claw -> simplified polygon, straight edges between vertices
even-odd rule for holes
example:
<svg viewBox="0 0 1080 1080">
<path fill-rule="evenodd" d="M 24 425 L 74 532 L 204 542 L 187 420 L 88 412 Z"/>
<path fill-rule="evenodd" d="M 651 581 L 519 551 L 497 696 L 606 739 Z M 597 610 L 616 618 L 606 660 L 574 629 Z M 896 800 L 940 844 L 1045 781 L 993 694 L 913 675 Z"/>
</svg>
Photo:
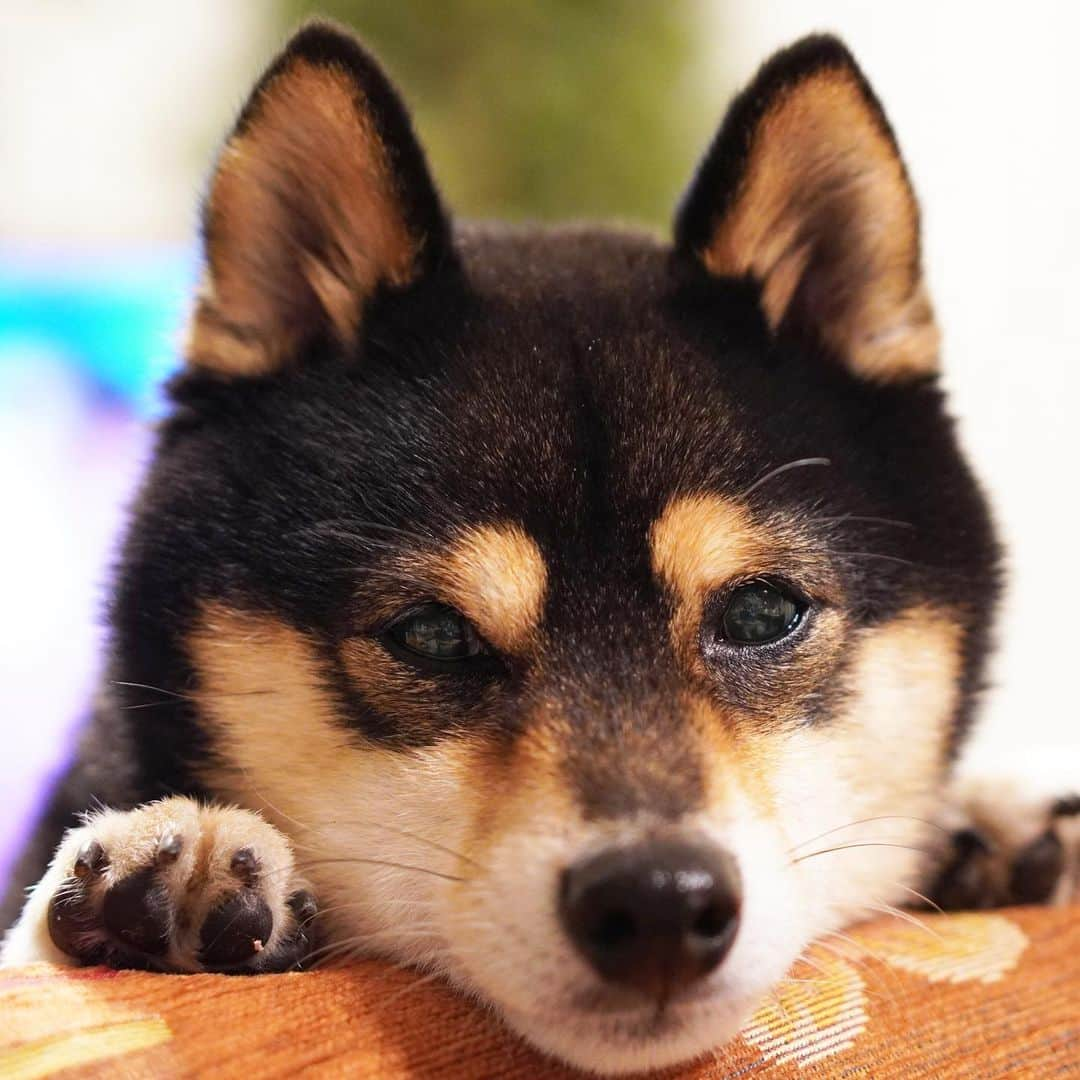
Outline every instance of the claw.
<svg viewBox="0 0 1080 1080">
<path fill-rule="evenodd" d="M 313 919 L 317 913 L 317 904 L 312 894 L 306 890 L 298 890 L 289 897 L 287 902 L 294 915 L 299 926 L 303 927 Z"/>
<path fill-rule="evenodd" d="M 237 850 L 232 857 L 230 864 L 230 870 L 235 877 L 248 884 L 252 883 L 257 877 L 260 867 L 259 861 L 250 847 L 246 847 Z"/>
<path fill-rule="evenodd" d="M 108 859 L 102 846 L 97 840 L 90 840 L 82 846 L 76 856 L 72 870 L 73 875 L 80 880 L 84 880 L 91 876 L 101 873 L 108 865 Z"/>
<path fill-rule="evenodd" d="M 158 866 L 166 866 L 176 862 L 183 848 L 183 838 L 177 833 L 168 833 L 162 837 L 159 843 L 156 855 L 156 861 Z"/>
</svg>

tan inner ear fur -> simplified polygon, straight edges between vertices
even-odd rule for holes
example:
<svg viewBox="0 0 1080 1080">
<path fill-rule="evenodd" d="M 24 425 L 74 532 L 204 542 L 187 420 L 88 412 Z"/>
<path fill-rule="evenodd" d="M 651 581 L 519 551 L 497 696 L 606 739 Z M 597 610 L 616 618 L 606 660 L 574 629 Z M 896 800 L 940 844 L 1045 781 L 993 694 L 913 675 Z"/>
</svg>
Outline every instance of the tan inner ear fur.
<svg viewBox="0 0 1080 1080">
<path fill-rule="evenodd" d="M 208 270 L 193 318 L 188 347 L 189 362 L 231 375 L 257 375 L 273 371 L 288 361 L 308 336 L 325 327 L 345 346 L 354 342 L 364 302 L 381 282 L 402 286 L 412 279 L 421 241 L 411 235 L 401 211 L 385 147 L 375 131 L 357 87 L 343 71 L 297 60 L 263 89 L 247 130 L 231 139 L 220 158 L 208 201 L 209 238 Z"/>
<path fill-rule="evenodd" d="M 885 381 L 933 373 L 938 366 L 939 336 L 920 272 L 918 210 L 900 158 L 851 71 L 829 68 L 786 90 L 760 122 L 753 137 L 746 170 L 731 208 L 718 224 L 702 259 L 711 273 L 724 276 L 752 276 L 762 283 L 762 305 L 773 328 L 779 325 L 800 290 L 812 288 L 816 327 L 822 338 L 859 376 Z"/>
</svg>

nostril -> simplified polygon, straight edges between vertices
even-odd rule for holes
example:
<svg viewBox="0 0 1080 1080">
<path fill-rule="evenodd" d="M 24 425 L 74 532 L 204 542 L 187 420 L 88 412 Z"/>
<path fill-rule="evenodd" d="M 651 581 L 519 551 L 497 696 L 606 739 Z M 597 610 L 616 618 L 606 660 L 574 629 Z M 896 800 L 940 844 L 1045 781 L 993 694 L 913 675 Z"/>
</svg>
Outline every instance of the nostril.
<svg viewBox="0 0 1080 1080">
<path fill-rule="evenodd" d="M 732 912 L 730 907 L 712 903 L 699 913 L 691 925 L 691 930 L 697 937 L 710 939 L 722 937 L 730 927 Z"/>
<path fill-rule="evenodd" d="M 601 949 L 611 950 L 620 948 L 634 939 L 637 933 L 637 927 L 633 916 L 629 911 L 614 909 L 602 914 L 589 933 L 590 938 L 595 946 Z"/>
</svg>

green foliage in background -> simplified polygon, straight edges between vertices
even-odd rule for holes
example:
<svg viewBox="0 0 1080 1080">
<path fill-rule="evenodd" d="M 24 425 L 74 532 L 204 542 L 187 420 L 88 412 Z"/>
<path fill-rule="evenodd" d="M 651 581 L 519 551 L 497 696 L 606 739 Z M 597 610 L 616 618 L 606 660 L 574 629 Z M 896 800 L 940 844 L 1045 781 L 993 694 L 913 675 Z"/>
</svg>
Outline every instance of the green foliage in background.
<svg viewBox="0 0 1080 1080">
<path fill-rule="evenodd" d="M 701 19 L 693 0 L 328 0 L 318 5 L 286 0 L 281 5 L 282 29 L 311 14 L 323 14 L 354 27 L 383 62 L 404 93 L 442 189 L 455 212 L 467 216 L 534 220 L 606 218 L 665 225 L 713 118 L 695 92 Z"/>
</svg>

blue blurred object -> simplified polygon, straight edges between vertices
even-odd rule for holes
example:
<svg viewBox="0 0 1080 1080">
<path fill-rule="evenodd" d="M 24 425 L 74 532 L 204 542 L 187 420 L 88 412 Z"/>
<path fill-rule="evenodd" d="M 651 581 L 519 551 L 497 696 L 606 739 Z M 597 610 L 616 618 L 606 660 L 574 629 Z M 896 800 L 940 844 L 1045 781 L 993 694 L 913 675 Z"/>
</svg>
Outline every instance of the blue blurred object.
<svg viewBox="0 0 1080 1080">
<path fill-rule="evenodd" d="M 78 251 L 0 246 L 0 488 L 5 495 L 6 527 L 0 533 L 1 656 L 0 719 L 6 750 L 0 757 L 0 883 L 4 880 L 51 780 L 72 754 L 74 725 L 84 713 L 99 683 L 102 634 L 100 614 L 106 571 L 153 432 L 150 421 L 162 414 L 161 383 L 177 365 L 179 333 L 198 270 L 196 254 L 190 249 L 119 249 Z"/>
<path fill-rule="evenodd" d="M 12 364 L 25 364 L 27 356 L 47 352 L 71 366 L 86 381 L 126 404 L 137 415 L 150 418 L 161 412 L 160 384 L 177 365 L 177 345 L 183 317 L 199 270 L 195 252 L 185 249 L 85 254 L 26 252 L 0 248 L 0 373 Z"/>
</svg>

